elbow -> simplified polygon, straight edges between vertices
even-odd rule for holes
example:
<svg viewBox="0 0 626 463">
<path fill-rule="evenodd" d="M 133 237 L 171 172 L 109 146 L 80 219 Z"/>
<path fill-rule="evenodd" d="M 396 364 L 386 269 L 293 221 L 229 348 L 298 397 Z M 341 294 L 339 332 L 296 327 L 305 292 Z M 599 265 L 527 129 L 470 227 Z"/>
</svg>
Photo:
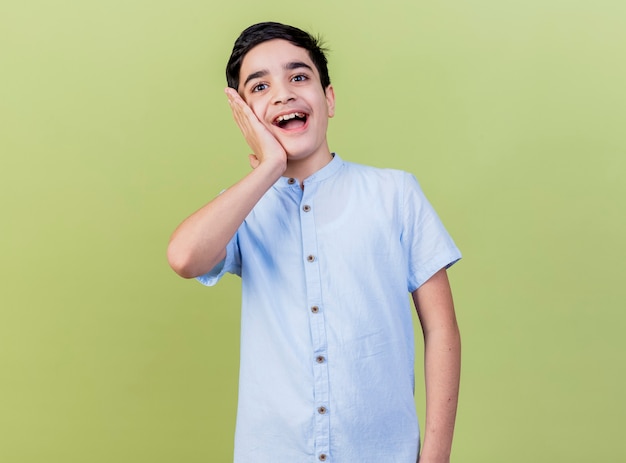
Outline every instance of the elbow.
<svg viewBox="0 0 626 463">
<path fill-rule="evenodd" d="M 180 276 L 187 279 L 191 279 L 205 274 L 210 271 L 224 259 L 226 255 L 225 249 L 220 253 L 207 252 L 202 249 L 186 246 L 184 241 L 172 239 L 169 244 L 167 251 L 167 257 L 170 267 Z"/>
<path fill-rule="evenodd" d="M 194 272 L 192 256 L 190 252 L 180 248 L 175 241 L 171 241 L 168 246 L 167 255 L 168 262 L 170 266 L 175 273 L 184 278 L 189 279 L 199 276 Z"/>
</svg>

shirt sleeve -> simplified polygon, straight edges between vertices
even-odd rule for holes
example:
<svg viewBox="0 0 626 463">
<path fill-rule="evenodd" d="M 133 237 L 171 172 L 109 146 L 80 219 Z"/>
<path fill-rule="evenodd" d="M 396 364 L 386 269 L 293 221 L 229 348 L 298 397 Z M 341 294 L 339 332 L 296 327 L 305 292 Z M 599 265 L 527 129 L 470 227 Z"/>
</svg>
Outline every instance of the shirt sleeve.
<svg viewBox="0 0 626 463">
<path fill-rule="evenodd" d="M 407 286 L 410 293 L 416 290 L 440 269 L 449 267 L 461 258 L 461 254 L 433 208 L 426 198 L 414 176 L 405 172 L 404 183 L 403 206 L 403 224 L 402 241 L 407 258 L 408 272 Z"/>
<path fill-rule="evenodd" d="M 199 282 L 206 286 L 213 286 L 227 273 L 241 275 L 241 262 L 238 241 L 238 233 L 235 233 L 227 245 L 226 250 L 226 257 L 207 273 L 196 278 Z"/>
</svg>

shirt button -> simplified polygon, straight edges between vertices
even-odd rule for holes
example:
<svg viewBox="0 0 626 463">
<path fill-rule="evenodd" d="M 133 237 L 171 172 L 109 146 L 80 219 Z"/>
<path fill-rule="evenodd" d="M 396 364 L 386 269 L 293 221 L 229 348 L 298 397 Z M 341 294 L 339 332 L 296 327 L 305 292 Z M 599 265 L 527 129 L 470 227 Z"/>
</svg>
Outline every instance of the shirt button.
<svg viewBox="0 0 626 463">
<path fill-rule="evenodd" d="M 324 407 L 322 406 L 317 409 L 317 410 L 319 414 L 325 414 L 327 411 L 328 410 Z"/>
<path fill-rule="evenodd" d="M 308 205 L 304 205 L 303 207 L 303 211 L 305 212 L 309 212 L 311 209 L 312 208 Z"/>
<path fill-rule="evenodd" d="M 311 308 L 311 312 L 314 313 L 318 313 L 319 311 L 319 307 L 317 306 L 312 306 Z"/>
<path fill-rule="evenodd" d="M 322 453 L 322 454 L 319 455 L 319 460 L 322 461 L 326 461 L 327 459 L 327 455 Z"/>
<path fill-rule="evenodd" d="M 325 357 L 321 355 L 316 357 L 316 362 L 320 364 L 325 362 Z"/>
<path fill-rule="evenodd" d="M 291 185 L 295 184 L 296 181 L 295 178 L 289 178 L 287 182 L 289 182 L 287 183 Z"/>
<path fill-rule="evenodd" d="M 308 255 L 307 257 L 307 261 L 310 262 L 314 262 L 315 260 L 315 256 L 313 255 Z"/>
</svg>

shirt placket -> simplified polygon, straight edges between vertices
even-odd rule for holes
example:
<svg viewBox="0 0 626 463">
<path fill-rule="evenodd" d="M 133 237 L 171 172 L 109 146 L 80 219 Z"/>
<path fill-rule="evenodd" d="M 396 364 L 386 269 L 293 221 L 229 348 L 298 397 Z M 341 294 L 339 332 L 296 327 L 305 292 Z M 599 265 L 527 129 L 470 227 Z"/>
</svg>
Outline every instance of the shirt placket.
<svg viewBox="0 0 626 463">
<path fill-rule="evenodd" d="M 315 454 L 318 461 L 330 462 L 330 423 L 329 394 L 327 344 L 325 324 L 325 312 L 322 299 L 320 267 L 322 257 L 318 253 L 317 238 L 313 199 L 314 185 L 306 185 L 300 204 L 300 216 L 307 297 L 308 311 L 312 343 L 312 348 L 310 355 L 314 379 L 314 411 L 315 415 L 314 436 Z"/>
</svg>

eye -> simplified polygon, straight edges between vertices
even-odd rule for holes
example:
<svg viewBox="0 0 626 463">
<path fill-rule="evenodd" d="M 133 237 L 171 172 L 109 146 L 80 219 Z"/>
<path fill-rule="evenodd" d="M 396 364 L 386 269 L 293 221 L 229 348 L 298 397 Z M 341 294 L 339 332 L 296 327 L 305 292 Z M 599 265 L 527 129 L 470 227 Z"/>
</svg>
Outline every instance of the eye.
<svg viewBox="0 0 626 463">
<path fill-rule="evenodd" d="M 265 83 L 258 83 L 251 88 L 251 91 L 254 93 L 262 91 L 268 88 L 268 85 Z"/>
<path fill-rule="evenodd" d="M 308 76 L 307 76 L 303 74 L 299 74 L 292 77 L 292 81 L 296 82 L 300 82 L 308 80 Z"/>
</svg>

